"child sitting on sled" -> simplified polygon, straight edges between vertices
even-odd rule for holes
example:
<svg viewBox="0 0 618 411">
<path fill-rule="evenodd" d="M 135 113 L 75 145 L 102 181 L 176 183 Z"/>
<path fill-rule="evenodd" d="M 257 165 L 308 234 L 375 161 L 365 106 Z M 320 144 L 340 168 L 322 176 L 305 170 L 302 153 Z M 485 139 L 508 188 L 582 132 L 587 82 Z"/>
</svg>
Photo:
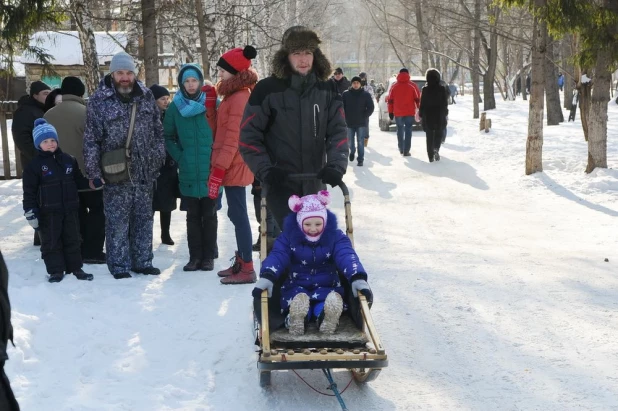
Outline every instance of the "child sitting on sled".
<svg viewBox="0 0 618 411">
<path fill-rule="evenodd" d="M 367 281 L 367 275 L 349 239 L 337 226 L 337 217 L 325 208 L 331 199 L 328 191 L 321 191 L 317 194 L 309 195 L 300 198 L 293 194 L 287 203 L 294 213 L 287 216 L 284 223 L 284 231 L 276 238 L 272 251 L 263 262 L 259 279 L 253 291 L 253 297 L 259 297 L 263 290 L 268 290 L 268 297 L 272 295 L 273 284 L 287 271 L 288 275 L 281 287 L 281 307 L 283 313 L 287 312 L 286 325 L 291 335 L 304 335 L 306 321 L 317 321 L 320 332 L 334 334 L 344 307 L 343 299 L 344 289 L 340 281 L 339 273 L 343 274 L 350 284 L 354 297 L 360 292 L 371 301 L 373 296 Z"/>
</svg>

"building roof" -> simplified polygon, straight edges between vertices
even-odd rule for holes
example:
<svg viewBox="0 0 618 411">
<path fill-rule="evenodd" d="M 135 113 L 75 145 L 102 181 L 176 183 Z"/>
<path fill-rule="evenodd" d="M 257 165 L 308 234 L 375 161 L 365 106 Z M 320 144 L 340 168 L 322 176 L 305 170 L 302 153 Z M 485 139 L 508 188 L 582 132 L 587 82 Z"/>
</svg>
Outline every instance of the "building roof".
<svg viewBox="0 0 618 411">
<path fill-rule="evenodd" d="M 55 65 L 83 65 L 83 59 L 81 46 L 77 31 L 46 31 L 44 32 L 37 32 L 32 35 L 29 43 L 31 47 L 37 47 L 42 49 L 47 53 L 51 55 L 50 64 Z M 128 42 L 127 36 L 126 32 L 94 32 L 99 64 L 104 65 L 108 63 L 113 55 L 124 50 Z M 34 54 L 24 53 L 21 59 L 21 63 L 26 64 L 41 64 Z"/>
</svg>

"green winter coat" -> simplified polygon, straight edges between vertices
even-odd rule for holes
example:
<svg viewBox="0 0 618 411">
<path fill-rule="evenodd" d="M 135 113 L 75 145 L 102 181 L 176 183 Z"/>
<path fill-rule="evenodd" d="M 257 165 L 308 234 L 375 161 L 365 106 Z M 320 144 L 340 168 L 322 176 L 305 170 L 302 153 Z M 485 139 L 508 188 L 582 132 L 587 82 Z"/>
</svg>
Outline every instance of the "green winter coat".
<svg viewBox="0 0 618 411">
<path fill-rule="evenodd" d="M 207 182 L 210 174 L 210 162 L 213 140 L 213 133 L 206 119 L 205 113 L 186 118 L 181 115 L 173 101 L 166 111 L 164 121 L 164 134 L 167 151 L 179 166 L 179 181 L 180 191 L 183 196 L 202 198 L 208 196 Z"/>
</svg>

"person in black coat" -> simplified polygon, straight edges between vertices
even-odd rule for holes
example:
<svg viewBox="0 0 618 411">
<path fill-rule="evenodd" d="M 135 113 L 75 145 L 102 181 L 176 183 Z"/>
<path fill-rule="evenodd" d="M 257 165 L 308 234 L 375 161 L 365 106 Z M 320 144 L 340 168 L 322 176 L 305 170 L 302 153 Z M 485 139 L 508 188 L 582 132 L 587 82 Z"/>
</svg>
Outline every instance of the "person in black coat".
<svg viewBox="0 0 618 411">
<path fill-rule="evenodd" d="M 45 103 L 47 96 L 51 91 L 50 87 L 42 81 L 36 81 L 30 84 L 30 92 L 28 96 L 24 96 L 18 100 L 18 107 L 13 116 L 13 120 L 11 129 L 14 143 L 19 150 L 22 169 L 26 167 L 37 154 L 32 139 L 32 133 L 35 120 L 43 117 L 44 113 Z M 33 245 L 37 246 L 41 245 L 39 237 L 35 231 Z"/>
<path fill-rule="evenodd" d="M 9 341 L 13 342 L 13 328 L 11 322 L 11 308 L 8 293 L 8 270 L 1 252 L 0 253 L 0 410 L 7 411 L 19 411 L 20 409 L 10 385 L 8 378 L 4 370 L 5 363 L 8 359 L 7 348 Z"/>
<path fill-rule="evenodd" d="M 164 164 L 161 168 L 159 177 L 157 178 L 156 187 L 153 197 L 153 211 L 159 211 L 160 215 L 161 237 L 161 243 L 168 245 L 173 245 L 175 244 L 170 235 L 171 216 L 171 212 L 177 208 L 177 199 L 180 195 L 179 190 L 178 165 L 167 152 L 166 159 Z M 170 94 L 167 89 L 159 85 L 155 84 L 150 87 L 156 101 L 158 107 L 161 113 L 161 119 L 162 123 L 167 108 L 170 102 Z"/>
<path fill-rule="evenodd" d="M 20 99 L 21 103 L 13 115 L 12 130 L 13 139 L 16 147 L 19 148 L 22 167 L 25 168 L 32 159 L 37 155 L 37 151 L 34 146 L 32 138 L 32 134 L 35 120 L 43 117 L 46 98 L 51 91 L 50 87 L 40 81 L 36 81 L 31 84 L 29 97 Z"/>
<path fill-rule="evenodd" d="M 41 252 L 49 276 L 49 282 L 61 282 L 66 273 L 73 273 L 79 280 L 93 280 L 93 275 L 83 272 L 80 244 L 78 187 L 85 189 L 89 187 L 88 181 L 84 178 L 74 157 L 62 152 L 58 145 L 58 137 L 55 128 L 44 119 L 37 119 L 34 124 L 33 138 L 35 147 L 39 150 L 38 154 L 25 168 L 23 176 L 23 206 L 28 223 L 39 232 L 41 240 Z M 101 187 L 102 183 L 100 179 L 96 179 L 89 185 L 92 189 Z"/>
<path fill-rule="evenodd" d="M 351 84 L 349 80 L 345 77 L 342 69 L 339 67 L 335 69 L 333 76 L 330 80 L 335 86 L 338 92 L 341 96 L 349 88 Z"/>
<path fill-rule="evenodd" d="M 448 107 L 448 94 L 445 87 L 440 84 L 440 72 L 433 68 L 426 71 L 426 84 L 421 91 L 420 109 L 419 109 L 422 127 L 426 134 L 426 144 L 429 162 L 438 161 L 440 160 L 439 150 L 441 145 L 443 132 L 447 125 Z"/>
<path fill-rule="evenodd" d="M 43 112 L 46 113 L 57 105 L 61 103 L 62 101 L 62 92 L 60 88 L 55 88 L 57 89 L 52 90 L 47 96 L 45 100 Z"/>
<path fill-rule="evenodd" d="M 368 126 L 369 118 L 374 110 L 374 106 L 373 99 L 370 94 L 361 87 L 361 79 L 358 75 L 352 78 L 352 86 L 342 96 L 347 126 L 347 132 L 350 149 L 349 160 L 353 162 L 355 155 L 356 148 L 354 142 L 358 142 L 358 166 L 363 166 L 364 158 L 364 143 L 366 138 L 368 138 Z"/>
</svg>

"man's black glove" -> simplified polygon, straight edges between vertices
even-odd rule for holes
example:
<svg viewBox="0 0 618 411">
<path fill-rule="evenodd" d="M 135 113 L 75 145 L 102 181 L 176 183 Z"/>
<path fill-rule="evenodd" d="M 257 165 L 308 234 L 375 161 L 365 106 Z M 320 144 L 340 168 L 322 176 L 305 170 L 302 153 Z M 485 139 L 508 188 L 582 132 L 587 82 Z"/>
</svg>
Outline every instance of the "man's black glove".
<svg viewBox="0 0 618 411">
<path fill-rule="evenodd" d="M 271 167 L 266 173 L 264 177 L 264 182 L 269 186 L 279 185 L 285 182 L 288 177 L 288 173 L 282 169 L 278 167 Z"/>
<path fill-rule="evenodd" d="M 394 118 L 394 114 L 393 113 L 389 113 L 389 119 L 392 121 Z"/>
<path fill-rule="evenodd" d="M 343 173 L 334 168 L 330 166 L 326 166 L 320 170 L 317 174 L 317 178 L 322 180 L 322 183 L 329 184 L 334 187 L 342 183 Z"/>
</svg>

